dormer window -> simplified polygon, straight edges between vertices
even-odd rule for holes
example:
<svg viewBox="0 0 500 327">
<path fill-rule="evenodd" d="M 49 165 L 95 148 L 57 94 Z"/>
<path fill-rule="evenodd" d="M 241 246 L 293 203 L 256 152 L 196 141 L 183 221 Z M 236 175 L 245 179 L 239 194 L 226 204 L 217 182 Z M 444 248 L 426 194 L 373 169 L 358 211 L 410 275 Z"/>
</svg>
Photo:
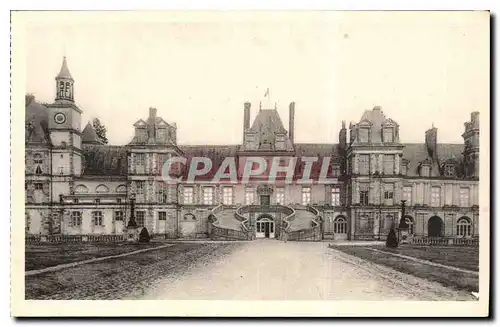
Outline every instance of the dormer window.
<svg viewBox="0 0 500 327">
<path fill-rule="evenodd" d="M 368 143 L 369 141 L 369 128 L 365 127 L 360 127 L 359 130 L 358 134 L 358 138 L 359 142 L 364 143 Z"/>
<path fill-rule="evenodd" d="M 444 176 L 449 177 L 453 177 L 455 174 L 455 169 L 454 165 L 450 164 L 446 164 L 444 168 Z"/>
<path fill-rule="evenodd" d="M 402 175 L 405 176 L 407 175 L 408 171 L 408 160 L 404 159 L 403 158 L 401 165 L 401 170 L 400 170 Z"/>
<path fill-rule="evenodd" d="M 383 129 L 383 142 L 386 143 L 393 143 L 394 141 L 394 129 L 391 127 L 387 127 Z"/>
<path fill-rule="evenodd" d="M 429 177 L 430 175 L 430 165 L 426 164 L 423 164 L 421 167 L 420 172 L 420 176 L 425 177 Z"/>
</svg>

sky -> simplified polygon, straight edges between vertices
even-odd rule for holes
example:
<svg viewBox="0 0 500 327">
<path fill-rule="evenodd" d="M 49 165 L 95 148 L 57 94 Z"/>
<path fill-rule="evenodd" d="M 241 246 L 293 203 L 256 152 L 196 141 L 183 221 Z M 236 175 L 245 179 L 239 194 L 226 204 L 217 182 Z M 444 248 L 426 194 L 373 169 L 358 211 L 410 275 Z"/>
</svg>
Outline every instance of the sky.
<svg viewBox="0 0 500 327">
<path fill-rule="evenodd" d="M 133 138 L 133 124 L 141 118 L 147 118 L 149 106 L 157 108 L 159 116 L 178 125 L 178 144 L 241 144 L 244 101 L 252 102 L 251 119 L 256 116 L 267 87 L 287 130 L 289 102 L 295 101 L 295 141 L 299 143 L 337 143 L 341 121 L 358 123 L 364 111 L 380 105 L 385 115 L 400 124 L 400 140 L 405 143 L 424 142 L 424 132 L 433 125 L 438 128 L 438 143 L 463 143 L 464 122 L 469 120 L 471 111 L 487 112 L 489 108 L 490 51 L 489 46 L 489 14 L 469 12 L 173 12 L 140 13 L 123 12 L 36 12 L 25 25 L 26 71 L 26 92 L 34 94 L 39 102 L 53 102 L 55 95 L 55 77 L 60 69 L 63 56 L 67 57 L 68 65 L 75 82 L 75 101 L 83 111 L 82 124 L 97 116 L 106 127 L 109 144 L 127 144 Z"/>
</svg>

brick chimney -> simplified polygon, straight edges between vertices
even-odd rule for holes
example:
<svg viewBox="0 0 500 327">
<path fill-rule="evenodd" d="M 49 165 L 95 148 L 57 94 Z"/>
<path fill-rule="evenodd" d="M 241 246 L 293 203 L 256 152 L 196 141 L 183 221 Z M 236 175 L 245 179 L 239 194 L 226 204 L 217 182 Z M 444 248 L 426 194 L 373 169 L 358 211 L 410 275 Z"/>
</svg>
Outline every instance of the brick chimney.
<svg viewBox="0 0 500 327">
<path fill-rule="evenodd" d="M 433 159 L 437 159 L 437 128 L 433 127 L 425 132 L 425 142 L 429 157 Z"/>
<path fill-rule="evenodd" d="M 249 102 L 245 102 L 244 105 L 244 133 L 250 126 L 250 115 L 251 103 Z"/>
<path fill-rule="evenodd" d="M 289 129 L 288 134 L 289 132 L 289 138 L 292 143 L 294 143 L 294 125 L 295 107 L 295 102 L 291 102 L 289 106 Z"/>
</svg>

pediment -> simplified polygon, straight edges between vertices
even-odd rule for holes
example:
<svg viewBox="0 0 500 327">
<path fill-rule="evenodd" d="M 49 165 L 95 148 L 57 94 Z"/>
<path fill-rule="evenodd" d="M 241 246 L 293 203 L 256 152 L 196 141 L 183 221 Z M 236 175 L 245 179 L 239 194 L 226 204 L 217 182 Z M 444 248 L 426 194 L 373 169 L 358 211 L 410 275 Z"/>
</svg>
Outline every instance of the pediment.
<svg viewBox="0 0 500 327">
<path fill-rule="evenodd" d="M 132 125 L 135 127 L 144 127 L 148 124 L 143 120 L 141 119 L 139 120 L 135 123 Z"/>
</svg>

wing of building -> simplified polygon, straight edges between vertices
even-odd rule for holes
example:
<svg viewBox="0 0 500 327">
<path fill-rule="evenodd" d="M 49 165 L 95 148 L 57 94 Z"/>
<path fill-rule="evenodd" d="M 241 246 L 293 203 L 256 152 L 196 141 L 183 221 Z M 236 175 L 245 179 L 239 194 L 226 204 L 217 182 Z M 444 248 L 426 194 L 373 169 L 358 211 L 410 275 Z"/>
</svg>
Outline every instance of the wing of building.
<svg viewBox="0 0 500 327">
<path fill-rule="evenodd" d="M 437 128 L 433 127 L 422 134 L 423 143 L 401 144 L 398 123 L 385 115 L 380 107 L 366 110 L 358 122 L 350 124 L 348 128 L 342 123 L 337 139 L 325 144 L 302 144 L 294 140 L 295 103 L 290 103 L 288 130 L 283 124 L 274 103 L 261 104 L 255 119 L 250 123 L 251 103 L 243 103 L 244 116 L 241 145 L 182 145 L 177 139 L 177 125 L 158 116 L 156 108 L 150 108 L 131 128 L 133 135 L 129 144 L 121 146 L 104 144 L 90 121 L 82 130 L 81 111 L 73 99 L 73 80 L 65 58 L 55 83 L 56 97 L 52 104 L 39 103 L 32 95 L 26 95 L 26 169 L 25 173 L 26 235 L 75 236 L 124 235 L 131 215 L 155 237 L 172 238 L 250 239 L 264 237 L 294 240 L 358 240 L 384 240 L 391 228 L 400 228 L 408 239 L 437 238 L 473 238 L 479 235 L 478 197 L 479 181 L 479 114 L 474 111 L 465 126 L 462 144 L 442 144 L 438 142 Z M 268 164 L 279 158 L 279 167 L 292 167 L 293 177 L 290 181 L 278 174 L 275 182 L 269 184 L 269 170 L 259 177 L 244 181 L 244 166 L 248 158 L 260 157 Z M 198 164 L 195 158 L 209 158 L 212 165 L 203 174 L 189 180 L 189 164 Z M 164 182 L 165 163 L 173 158 L 185 160 L 183 164 L 169 166 L 168 173 L 179 179 L 175 182 Z M 228 163 L 234 163 L 236 179 L 214 179 Z M 305 158 L 317 158 L 310 165 Z"/>
</svg>

